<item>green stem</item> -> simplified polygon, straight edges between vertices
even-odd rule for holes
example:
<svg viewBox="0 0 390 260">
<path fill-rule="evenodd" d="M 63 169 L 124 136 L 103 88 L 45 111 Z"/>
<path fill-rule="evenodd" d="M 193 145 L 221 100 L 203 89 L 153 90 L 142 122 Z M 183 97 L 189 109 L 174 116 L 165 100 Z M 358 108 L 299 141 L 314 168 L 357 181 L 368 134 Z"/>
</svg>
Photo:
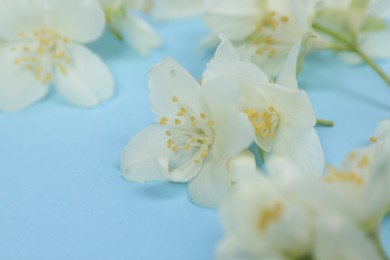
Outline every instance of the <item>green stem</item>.
<svg viewBox="0 0 390 260">
<path fill-rule="evenodd" d="M 258 150 L 262 163 L 266 162 L 265 161 L 265 151 L 258 146 Z"/>
<path fill-rule="evenodd" d="M 380 69 L 369 56 L 366 55 L 361 49 L 357 48 L 355 48 L 355 52 L 359 55 L 361 59 L 365 61 L 380 77 L 390 86 L 390 79 L 385 72 Z"/>
<path fill-rule="evenodd" d="M 334 122 L 330 120 L 317 119 L 316 126 L 319 127 L 332 127 L 334 126 Z"/>
<path fill-rule="evenodd" d="M 345 50 L 354 52 L 372 68 L 390 87 L 390 79 L 385 72 L 380 69 L 369 56 L 364 53 L 357 45 L 356 42 L 352 42 L 347 38 L 337 32 L 334 31 L 318 23 L 313 23 L 313 28 L 323 33 L 328 35 L 342 43 L 345 44 Z"/>
</svg>

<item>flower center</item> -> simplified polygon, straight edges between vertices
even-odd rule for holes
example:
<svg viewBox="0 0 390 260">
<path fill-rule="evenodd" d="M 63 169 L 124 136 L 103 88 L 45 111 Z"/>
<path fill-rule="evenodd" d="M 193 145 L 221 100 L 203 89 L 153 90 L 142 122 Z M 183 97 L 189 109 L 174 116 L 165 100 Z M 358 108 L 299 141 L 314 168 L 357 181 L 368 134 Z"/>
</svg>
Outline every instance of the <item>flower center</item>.
<svg viewBox="0 0 390 260">
<path fill-rule="evenodd" d="M 348 172 L 346 173 L 339 171 L 335 169 L 331 165 L 327 167 L 329 172 L 324 178 L 323 176 L 323 181 L 327 183 L 349 183 L 354 184 L 358 186 L 362 186 L 364 184 L 364 180 L 358 174 L 353 171 Z"/>
<path fill-rule="evenodd" d="M 331 165 L 328 166 L 328 172 L 329 172 L 324 178 L 323 176 L 323 181 L 329 183 L 350 183 L 354 184 L 358 186 L 362 186 L 364 184 L 364 180 L 360 175 L 353 171 L 346 172 L 338 171 Z M 368 167 L 370 162 L 368 156 L 364 155 L 360 158 L 357 158 L 357 157 L 356 153 L 352 152 L 348 155 L 349 160 L 357 162 L 356 163 L 356 165 L 358 169 L 364 169 Z"/>
<path fill-rule="evenodd" d="M 273 35 L 280 25 L 286 24 L 289 20 L 288 16 L 284 16 L 278 15 L 276 11 L 271 11 L 266 13 L 264 17 L 260 20 L 257 26 L 255 33 L 251 36 L 251 40 L 254 45 L 258 47 L 256 50 L 256 54 L 261 55 L 265 55 L 269 58 L 273 58 L 276 54 L 277 50 L 276 51 L 275 45 L 277 41 Z"/>
<path fill-rule="evenodd" d="M 273 206 L 263 209 L 258 220 L 258 228 L 262 234 L 263 233 L 269 228 L 269 226 L 273 223 L 271 222 L 276 222 L 280 219 L 282 215 L 284 210 L 284 206 L 283 203 L 279 202 L 273 205 Z"/>
<path fill-rule="evenodd" d="M 280 118 L 279 115 L 273 106 L 270 106 L 270 107 L 260 112 L 252 108 L 248 108 L 244 110 L 253 127 L 255 130 L 256 135 L 259 136 L 264 139 L 267 138 L 274 138 L 278 126 L 280 122 Z"/>
<path fill-rule="evenodd" d="M 19 33 L 19 37 L 23 43 L 22 45 L 15 45 L 11 47 L 11 51 L 18 52 L 14 60 L 14 65 L 21 66 L 35 74 L 36 80 L 40 81 L 44 84 L 48 84 L 52 78 L 52 72 L 54 67 L 58 68 L 59 71 L 64 74 L 66 73 L 65 66 L 71 63 L 71 58 L 67 50 L 67 46 L 69 42 L 68 38 L 59 36 L 57 32 L 47 29 L 40 29 L 42 30 L 37 30 L 31 33 L 27 33 L 23 32 Z"/>
<path fill-rule="evenodd" d="M 185 152 L 192 152 L 196 155 L 193 161 L 196 165 L 200 163 L 207 157 L 210 148 L 213 143 L 214 132 L 213 128 L 215 124 L 214 120 L 209 119 L 205 113 L 201 113 L 197 115 L 191 111 L 188 107 L 182 104 L 176 96 L 174 96 L 171 101 L 178 104 L 178 108 L 177 117 L 171 118 L 164 116 L 160 119 L 160 124 L 166 126 L 167 129 L 166 134 L 168 138 L 167 141 L 167 148 L 174 152 L 184 151 Z"/>
</svg>

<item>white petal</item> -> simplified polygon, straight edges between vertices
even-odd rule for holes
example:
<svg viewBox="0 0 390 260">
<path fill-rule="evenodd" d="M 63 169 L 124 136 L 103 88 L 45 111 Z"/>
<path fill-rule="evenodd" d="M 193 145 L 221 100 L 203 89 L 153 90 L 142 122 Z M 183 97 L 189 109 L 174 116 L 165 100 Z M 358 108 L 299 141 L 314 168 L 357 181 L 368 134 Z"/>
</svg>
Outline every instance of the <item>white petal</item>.
<svg viewBox="0 0 390 260">
<path fill-rule="evenodd" d="M 58 90 L 67 100 L 76 105 L 83 107 L 90 107 L 95 106 L 111 97 L 113 93 L 114 82 L 110 72 L 106 64 L 95 54 L 83 46 L 79 45 L 74 45 L 69 49 L 72 60 L 70 64 L 65 67 L 65 75 L 58 70 L 56 74 L 56 86 Z"/>
<path fill-rule="evenodd" d="M 360 35 L 361 47 L 367 54 L 368 55 L 375 58 L 380 58 L 385 59 L 390 57 L 390 47 L 389 49 L 388 44 L 390 41 L 390 28 L 385 30 L 363 33 Z"/>
<path fill-rule="evenodd" d="M 48 91 L 48 86 L 35 79 L 35 74 L 29 71 L 21 65 L 15 65 L 14 61 L 18 53 L 11 50 L 11 47 L 8 43 L 0 46 L 0 87 L 0 109 L 8 111 L 15 111 L 28 106 L 45 96 Z"/>
<path fill-rule="evenodd" d="M 154 125 L 146 128 L 134 136 L 127 145 L 122 155 L 121 162 L 121 168 L 123 173 L 123 177 L 128 181 L 143 182 L 158 180 L 164 180 L 164 179 L 161 173 L 160 165 L 158 161 L 158 157 L 167 153 L 165 131 L 164 127 L 158 125 Z"/>
<path fill-rule="evenodd" d="M 231 185 L 234 185 L 245 179 L 257 177 L 260 174 L 256 164 L 256 160 L 254 154 L 248 150 L 245 150 L 238 155 L 230 159 L 228 163 L 229 183 L 231 183 Z"/>
<path fill-rule="evenodd" d="M 305 91 L 299 90 L 290 89 L 276 85 L 267 85 L 262 88 L 265 97 L 267 101 L 270 105 L 274 106 L 278 113 L 281 119 L 281 122 L 288 124 L 292 126 L 305 128 L 306 127 L 313 127 L 316 123 L 316 117 L 312 106 L 309 98 Z"/>
<path fill-rule="evenodd" d="M 390 138 L 390 119 L 386 119 L 378 124 L 378 126 L 376 130 L 375 136 L 380 140 L 384 140 L 385 139 Z"/>
<path fill-rule="evenodd" d="M 256 88 L 260 84 L 269 82 L 267 75 L 256 65 L 250 62 L 243 61 L 242 57 L 236 48 L 232 45 L 230 41 L 223 36 L 221 36 L 221 43 L 217 49 L 215 54 L 215 58 L 211 60 L 208 64 L 206 69 L 203 74 L 203 82 L 217 78 L 223 76 L 229 77 L 235 80 L 243 90 Z"/>
<path fill-rule="evenodd" d="M 200 109 L 199 98 L 200 86 L 190 74 L 181 66 L 169 58 L 167 58 L 151 69 L 150 74 L 149 88 L 150 90 L 150 100 L 155 114 L 172 118 L 176 117 L 178 112 L 177 103 L 172 102 L 172 97 L 177 97 L 180 103 L 185 105 L 195 113 L 192 114 L 200 114 Z"/>
<path fill-rule="evenodd" d="M 280 72 L 277 76 L 276 81 L 277 84 L 282 86 L 291 88 L 296 89 L 298 89 L 297 74 L 298 58 L 300 53 L 301 47 L 301 41 L 302 43 L 301 39 L 297 44 L 295 44 L 287 58 Z"/>
<path fill-rule="evenodd" d="M 229 158 L 238 154 L 245 149 L 247 149 L 253 140 L 254 130 L 246 115 L 240 112 L 239 107 L 239 88 L 234 82 L 227 78 L 220 78 L 206 82 L 202 87 L 201 98 L 206 110 L 209 110 L 210 118 L 215 121 L 214 142 L 213 149 L 216 149 L 218 154 L 222 160 L 229 159 Z"/>
<path fill-rule="evenodd" d="M 128 14 L 124 20 L 118 20 L 113 22 L 119 30 L 123 35 L 127 41 L 136 51 L 142 55 L 146 55 L 150 53 L 153 49 L 160 46 L 161 42 L 160 38 L 152 27 L 144 21 L 139 18 L 132 15 Z"/>
<path fill-rule="evenodd" d="M 216 34 L 224 33 L 230 40 L 241 40 L 245 38 L 255 31 L 260 17 L 260 13 L 257 1 L 251 0 L 243 0 L 239 1 L 231 0 L 208 0 L 204 2 L 206 7 L 205 22 L 207 27 Z"/>
<path fill-rule="evenodd" d="M 319 218 L 316 228 L 315 258 L 319 260 L 339 259 L 348 260 L 378 260 L 382 259 L 379 254 L 372 240 L 371 240 L 349 219 L 345 219 L 337 216 L 326 215 Z"/>
<path fill-rule="evenodd" d="M 304 129 L 306 128 L 298 129 L 287 129 L 281 129 L 277 134 L 277 138 L 274 144 L 273 149 L 269 156 L 270 157 L 280 157 L 285 158 L 304 173 L 314 175 L 322 175 L 324 167 L 324 156 L 319 138 L 314 128 Z"/>
<path fill-rule="evenodd" d="M 152 15 L 155 19 L 164 20 L 176 19 L 193 17 L 202 15 L 204 11 L 204 5 L 203 0 L 161 0 L 153 2 L 156 4 L 153 7 Z"/>
<path fill-rule="evenodd" d="M 361 205 L 363 208 L 364 220 L 381 219 L 383 212 L 387 213 L 386 209 L 390 204 L 390 189 L 388 188 L 390 185 L 390 163 L 388 157 L 390 153 L 390 139 L 387 139 L 370 146 L 363 155 L 368 159 L 368 165 L 364 167 L 358 165 L 360 171 L 365 170 L 367 171 L 368 180 L 366 180 L 364 199 Z"/>
<path fill-rule="evenodd" d="M 166 156 L 159 157 L 159 161 L 163 171 L 163 174 L 165 178 L 175 182 L 187 182 L 194 178 L 202 169 L 202 163 L 195 163 L 194 161 L 199 158 L 199 151 L 198 153 L 190 151 L 184 151 L 180 150 L 176 152 L 171 152 Z"/>
<path fill-rule="evenodd" d="M 42 11 L 40 7 L 32 4 L 30 0 L 2 0 L 0 3 L 0 37 L 9 40 L 14 40 L 18 38 L 19 33 L 28 33 L 32 32 L 37 29 L 40 29 L 43 25 L 43 20 Z"/>
<path fill-rule="evenodd" d="M 227 62 L 238 61 L 242 61 L 240 54 L 238 52 L 231 42 L 222 34 L 220 34 L 219 38 L 221 42 L 215 52 L 215 60 L 223 61 Z"/>
<path fill-rule="evenodd" d="M 103 32 L 105 24 L 105 16 L 102 9 L 96 0 L 35 0 L 41 3 L 44 9 L 45 25 L 49 28 L 56 30 L 61 36 L 70 38 L 73 41 L 85 43 L 93 41 L 100 37 Z"/>
<path fill-rule="evenodd" d="M 107 8 L 114 9 L 119 8 L 123 1 L 124 0 L 98 0 L 98 1 L 103 8 Z"/>
<path fill-rule="evenodd" d="M 222 161 L 212 152 L 210 152 L 203 165 L 202 171 L 192 180 L 189 183 L 188 188 L 189 196 L 195 203 L 200 205 L 206 207 L 214 208 L 218 206 L 221 200 L 227 192 L 228 188 L 228 175 L 226 161 Z"/>
</svg>

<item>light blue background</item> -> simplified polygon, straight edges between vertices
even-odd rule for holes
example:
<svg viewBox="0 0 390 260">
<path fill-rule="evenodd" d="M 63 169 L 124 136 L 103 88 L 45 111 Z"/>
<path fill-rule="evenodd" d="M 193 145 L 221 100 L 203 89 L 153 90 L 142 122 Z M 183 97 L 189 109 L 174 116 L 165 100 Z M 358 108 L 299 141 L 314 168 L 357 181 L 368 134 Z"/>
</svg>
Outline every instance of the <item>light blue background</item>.
<svg viewBox="0 0 390 260">
<path fill-rule="evenodd" d="M 149 105 L 147 88 L 148 70 L 166 56 L 171 56 L 191 72 L 195 78 L 199 78 L 211 54 L 199 49 L 199 39 L 207 33 L 199 19 L 158 25 L 157 27 L 165 46 L 146 58 L 141 58 L 107 34 L 98 42 L 91 45 L 92 49 L 100 54 L 112 69 L 117 85 L 115 96 L 109 101 L 94 109 L 86 110 L 70 106 L 54 91 L 44 100 L 30 108 L 15 114 L 0 113 L 0 259 L 10 260 L 19 259 L 96 259 L 146 259 L 195 260 L 212 259 L 215 247 L 222 235 L 217 211 L 198 207 L 190 203 L 187 197 L 185 185 L 162 183 L 140 184 L 128 183 L 122 180 L 119 165 L 120 154 L 131 137 L 138 131 L 151 123 L 154 118 Z M 328 163 L 338 164 L 350 149 L 365 145 L 373 134 L 378 122 L 390 116 L 390 90 L 367 66 L 349 67 L 336 60 L 330 53 L 321 53 L 308 58 L 300 80 L 300 86 L 308 91 L 319 118 L 331 119 L 336 122 L 335 128 L 318 128 Z M 390 252 L 390 217 L 382 229 L 383 238 Z M 380 64 L 390 74 L 390 61 Z"/>
</svg>

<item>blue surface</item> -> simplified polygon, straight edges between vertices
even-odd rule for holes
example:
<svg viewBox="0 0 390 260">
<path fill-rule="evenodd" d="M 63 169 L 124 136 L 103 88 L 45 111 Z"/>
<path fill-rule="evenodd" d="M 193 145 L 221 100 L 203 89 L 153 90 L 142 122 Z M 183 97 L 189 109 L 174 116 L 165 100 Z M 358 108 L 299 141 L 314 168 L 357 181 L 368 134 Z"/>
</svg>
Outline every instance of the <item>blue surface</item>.
<svg viewBox="0 0 390 260">
<path fill-rule="evenodd" d="M 154 118 L 148 100 L 147 80 L 150 67 L 169 55 L 189 70 L 198 79 L 210 55 L 199 49 L 199 38 L 207 33 L 199 20 L 162 24 L 157 27 L 166 45 L 145 59 L 140 58 L 107 34 L 98 42 L 91 45 L 92 49 L 100 54 L 112 69 L 117 85 L 116 93 L 112 100 L 94 109 L 86 110 L 72 107 L 53 91 L 45 100 L 24 111 L 13 114 L 0 113 L 0 259 L 12 260 L 17 259 L 91 259 L 95 260 L 106 259 L 133 259 L 201 260 L 212 259 L 215 247 L 222 234 L 217 211 L 198 207 L 189 202 L 184 185 L 162 183 L 140 184 L 128 183 L 122 180 L 119 168 L 120 154 L 132 135 L 152 122 Z M 390 116 L 390 90 L 367 66 L 349 67 L 336 60 L 327 52 L 309 57 L 300 80 L 301 86 L 309 92 L 318 117 L 335 120 L 336 127 L 318 129 L 328 162 L 338 164 L 350 149 L 367 144 L 379 121 Z M 390 217 L 382 227 L 382 235 L 386 248 L 390 250 Z M 390 61 L 380 64 L 390 74 Z"/>
</svg>

